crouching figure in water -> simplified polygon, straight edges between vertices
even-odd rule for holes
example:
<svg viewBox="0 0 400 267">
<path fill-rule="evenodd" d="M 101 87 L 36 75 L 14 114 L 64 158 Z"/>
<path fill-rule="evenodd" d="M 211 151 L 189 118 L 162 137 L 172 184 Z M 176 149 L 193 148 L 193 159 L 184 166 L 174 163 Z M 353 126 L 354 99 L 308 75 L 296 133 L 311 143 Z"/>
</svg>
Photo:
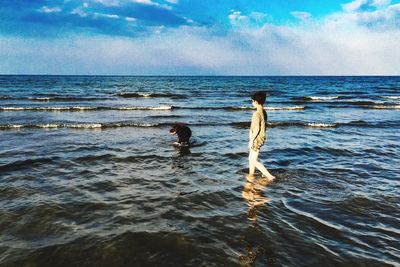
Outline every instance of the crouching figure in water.
<svg viewBox="0 0 400 267">
<path fill-rule="evenodd" d="M 192 133 L 189 127 L 186 125 L 182 123 L 177 123 L 171 128 L 169 132 L 173 135 L 177 135 L 178 139 L 178 145 L 181 146 L 188 146 L 190 145 L 190 141 L 189 141 L 192 134 Z"/>
</svg>

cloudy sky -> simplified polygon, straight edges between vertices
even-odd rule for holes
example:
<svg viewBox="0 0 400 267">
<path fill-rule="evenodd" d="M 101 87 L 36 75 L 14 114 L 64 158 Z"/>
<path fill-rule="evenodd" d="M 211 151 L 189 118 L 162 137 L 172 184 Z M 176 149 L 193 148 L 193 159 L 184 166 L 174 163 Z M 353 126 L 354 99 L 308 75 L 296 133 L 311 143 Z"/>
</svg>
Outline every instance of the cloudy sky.
<svg viewBox="0 0 400 267">
<path fill-rule="evenodd" d="M 116 75 L 400 75 L 400 0 L 332 0 L 328 1 L 320 0 L 86 0 L 0 0 L 0 74 L 93 74 Z"/>
</svg>

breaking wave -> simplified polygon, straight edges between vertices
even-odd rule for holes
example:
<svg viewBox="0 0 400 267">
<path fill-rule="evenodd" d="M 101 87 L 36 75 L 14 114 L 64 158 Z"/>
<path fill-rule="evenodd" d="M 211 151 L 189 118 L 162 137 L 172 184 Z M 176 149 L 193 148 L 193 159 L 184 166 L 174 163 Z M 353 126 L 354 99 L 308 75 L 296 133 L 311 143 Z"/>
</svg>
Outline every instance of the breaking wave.
<svg viewBox="0 0 400 267">
<path fill-rule="evenodd" d="M 42 96 L 40 97 L 31 97 L 27 98 L 31 101 L 42 102 L 71 102 L 86 101 L 90 101 L 103 100 L 108 98 L 92 97 L 88 97 L 68 96 Z"/>
<path fill-rule="evenodd" d="M 317 101 L 324 100 L 330 100 L 339 99 L 339 96 L 307 96 L 309 97 L 304 97 L 305 100 Z"/>
<path fill-rule="evenodd" d="M 63 112 L 85 111 L 108 110 L 118 110 L 122 111 L 133 110 L 171 110 L 173 106 L 165 106 L 147 107 L 143 106 L 143 107 L 138 106 L 128 107 L 110 107 L 102 106 L 104 107 L 98 106 L 100 107 L 92 106 L 74 106 L 72 107 L 64 106 L 62 107 L 0 107 L 0 111 L 37 111 L 56 112 L 60 112 L 65 111 Z"/>
<path fill-rule="evenodd" d="M 382 98 L 388 99 L 392 99 L 396 100 L 400 99 L 400 96 L 382 96 Z"/>
<path fill-rule="evenodd" d="M 238 111 L 255 110 L 254 108 L 246 106 L 235 106 L 215 107 L 178 107 L 174 106 L 174 108 L 181 109 L 203 110 L 223 110 L 234 111 Z M 270 111 L 286 111 L 299 110 L 303 110 L 307 107 L 303 106 L 276 106 L 274 107 L 264 107 L 265 110 Z"/>
<path fill-rule="evenodd" d="M 145 128 L 152 127 L 160 127 L 165 126 L 168 124 L 158 123 L 153 124 L 149 123 L 65 123 L 67 124 L 61 123 L 51 123 L 49 124 L 27 124 L 23 125 L 19 124 L 6 124 L 0 125 L 0 130 L 4 130 L 19 129 L 23 128 L 27 129 L 31 128 L 44 128 L 51 129 L 60 128 L 83 129 L 104 129 L 108 128 L 131 127 Z"/>
<path fill-rule="evenodd" d="M 359 121 L 341 122 L 310 122 L 295 121 L 279 122 L 268 122 L 267 125 L 268 128 L 283 127 L 293 127 L 314 128 L 326 128 L 349 127 L 373 128 L 387 128 L 394 127 L 399 125 L 399 121 L 384 121 L 376 123 L 373 123 L 361 120 L 357 120 Z M 232 127 L 239 128 L 248 129 L 250 126 L 250 121 L 244 122 L 237 122 L 229 123 Z"/>
<path fill-rule="evenodd" d="M 185 95 L 169 93 L 157 93 L 137 92 L 123 92 L 116 94 L 116 95 L 123 98 L 163 98 L 182 99 L 187 97 Z"/>
<path fill-rule="evenodd" d="M 395 104 L 397 105 L 378 105 L 368 106 L 368 108 L 375 109 L 400 109 L 400 104 Z"/>
<path fill-rule="evenodd" d="M 90 111 L 113 110 L 118 111 L 143 110 L 152 110 L 157 111 L 177 109 L 202 110 L 218 110 L 237 111 L 254 110 L 254 108 L 248 107 L 233 106 L 217 107 L 186 107 L 176 106 L 163 105 L 159 106 L 124 106 L 120 107 L 104 106 L 53 106 L 43 107 L 39 106 L 29 107 L 30 106 L 24 107 L 13 106 L 11 107 L 0 107 L 0 112 L 25 111 L 52 112 L 67 112 Z M 270 111 L 290 111 L 303 110 L 307 107 L 303 106 L 276 106 L 272 107 L 265 107 L 265 110 Z"/>
</svg>

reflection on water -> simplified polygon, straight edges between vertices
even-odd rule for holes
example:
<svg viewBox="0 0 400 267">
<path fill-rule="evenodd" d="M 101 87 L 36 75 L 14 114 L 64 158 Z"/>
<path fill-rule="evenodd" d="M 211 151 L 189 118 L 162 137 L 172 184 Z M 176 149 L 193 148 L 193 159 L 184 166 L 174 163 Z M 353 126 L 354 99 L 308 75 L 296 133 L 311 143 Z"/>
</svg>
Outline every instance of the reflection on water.
<svg viewBox="0 0 400 267">
<path fill-rule="evenodd" d="M 171 165 L 171 169 L 174 170 L 180 169 L 184 170 L 188 170 L 191 169 L 191 166 L 189 162 L 189 158 L 188 157 L 190 156 L 191 152 L 188 146 L 174 146 L 176 152 L 176 156 L 172 157 Z"/>
<path fill-rule="evenodd" d="M 265 207 L 265 205 L 272 200 L 264 195 L 266 188 L 269 182 L 268 179 L 263 178 L 257 179 L 254 178 L 252 182 L 247 182 L 244 186 L 242 193 L 242 197 L 246 200 L 249 207 L 247 213 L 247 218 L 252 222 L 243 236 L 241 240 L 245 247 L 246 254 L 239 255 L 239 261 L 242 266 L 255 266 L 257 258 L 261 257 L 265 258 L 267 253 L 263 245 L 256 241 L 259 231 L 262 231 L 262 227 L 259 226 L 257 222 L 257 217 L 260 208 Z M 273 263 L 272 258 L 268 263 Z"/>
<path fill-rule="evenodd" d="M 246 183 L 242 192 L 242 196 L 247 202 L 249 206 L 248 216 L 250 220 L 256 220 L 255 216 L 250 216 L 250 215 L 255 208 L 259 206 L 267 203 L 271 201 L 268 197 L 264 196 L 264 191 L 269 182 L 268 179 L 264 178 L 259 178 L 261 179 L 256 179 L 255 178 L 253 182 L 248 182 Z"/>
</svg>

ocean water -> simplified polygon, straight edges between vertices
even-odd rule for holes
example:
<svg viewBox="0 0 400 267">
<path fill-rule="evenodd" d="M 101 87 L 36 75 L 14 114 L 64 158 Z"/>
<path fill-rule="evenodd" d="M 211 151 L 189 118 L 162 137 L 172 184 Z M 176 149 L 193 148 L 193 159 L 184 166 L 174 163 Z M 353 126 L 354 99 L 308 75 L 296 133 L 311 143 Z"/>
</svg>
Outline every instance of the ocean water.
<svg viewBox="0 0 400 267">
<path fill-rule="evenodd" d="M 400 77 L 125 77 L 81 76 L 0 76 L 0 266 L 350 266 L 400 266 Z M 260 154 L 261 160 L 277 179 L 268 185 L 261 177 L 251 184 L 246 181 L 248 132 L 252 112 L 250 94 L 263 89 L 268 95 L 266 106 L 268 117 L 267 141 Z M 177 137 L 169 135 L 169 128 L 176 122 L 188 123 L 193 132 L 191 148 L 185 149 L 174 146 Z"/>
</svg>

